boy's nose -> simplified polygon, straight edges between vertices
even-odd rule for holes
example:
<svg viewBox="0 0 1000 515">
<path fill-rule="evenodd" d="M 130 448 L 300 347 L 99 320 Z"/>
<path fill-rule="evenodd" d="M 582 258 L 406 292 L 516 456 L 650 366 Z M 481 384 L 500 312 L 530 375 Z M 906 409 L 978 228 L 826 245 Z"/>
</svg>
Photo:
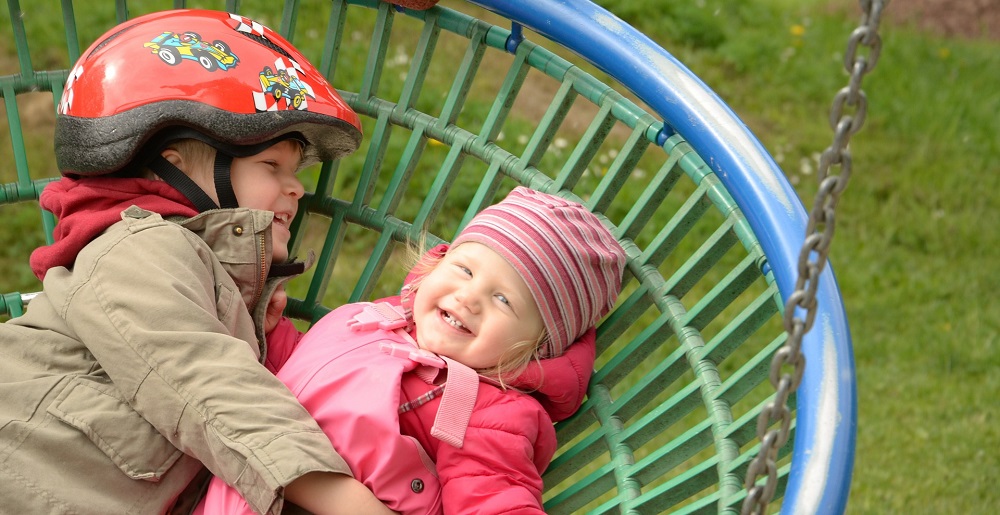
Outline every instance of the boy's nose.
<svg viewBox="0 0 1000 515">
<path fill-rule="evenodd" d="M 304 195 L 304 187 L 302 183 L 298 178 L 297 175 L 292 175 L 286 182 L 286 189 L 287 193 L 297 199 L 301 199 Z"/>
</svg>

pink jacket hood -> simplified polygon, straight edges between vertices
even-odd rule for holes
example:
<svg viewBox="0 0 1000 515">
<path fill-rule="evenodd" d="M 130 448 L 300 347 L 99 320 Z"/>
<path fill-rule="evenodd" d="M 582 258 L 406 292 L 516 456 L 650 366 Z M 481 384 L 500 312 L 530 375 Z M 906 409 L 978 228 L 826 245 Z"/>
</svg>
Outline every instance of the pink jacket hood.
<svg viewBox="0 0 1000 515">
<path fill-rule="evenodd" d="M 591 327 L 560 356 L 531 362 L 519 376 L 508 382 L 511 386 L 528 392 L 541 403 L 553 421 L 558 422 L 567 418 L 577 411 L 586 396 L 589 381 L 593 371 L 596 351 L 596 331 Z M 442 256 L 447 252 L 449 245 L 441 244 L 429 250 L 428 254 L 437 257 Z M 409 314 L 412 310 L 412 297 L 404 294 L 401 299 L 402 305 Z M 411 272 L 404 281 L 404 290 L 420 276 Z"/>
</svg>

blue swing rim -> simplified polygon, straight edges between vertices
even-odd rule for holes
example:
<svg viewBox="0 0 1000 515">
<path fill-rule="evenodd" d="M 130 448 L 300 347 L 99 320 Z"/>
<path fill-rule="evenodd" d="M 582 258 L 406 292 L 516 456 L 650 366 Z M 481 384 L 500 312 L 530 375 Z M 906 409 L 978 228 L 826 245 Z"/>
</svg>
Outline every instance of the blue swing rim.
<svg viewBox="0 0 1000 515">
<path fill-rule="evenodd" d="M 620 82 L 664 120 L 665 130 L 680 134 L 716 173 L 746 217 L 762 247 L 781 296 L 785 303 L 795 287 L 799 256 L 809 214 L 774 159 L 728 105 L 696 75 L 653 40 L 607 10 L 588 1 L 534 0 L 528 3 L 509 0 L 467 0 L 527 28 L 568 49 Z M 817 295 L 818 304 L 814 327 L 803 337 L 802 350 L 806 357 L 806 369 L 797 393 L 796 433 L 788 482 L 782 503 L 781 513 L 841 514 L 846 510 L 855 453 L 857 417 L 857 393 L 852 341 L 842 299 L 832 267 L 828 262 L 819 280 Z M 520 35 L 520 27 L 511 32 Z"/>
</svg>

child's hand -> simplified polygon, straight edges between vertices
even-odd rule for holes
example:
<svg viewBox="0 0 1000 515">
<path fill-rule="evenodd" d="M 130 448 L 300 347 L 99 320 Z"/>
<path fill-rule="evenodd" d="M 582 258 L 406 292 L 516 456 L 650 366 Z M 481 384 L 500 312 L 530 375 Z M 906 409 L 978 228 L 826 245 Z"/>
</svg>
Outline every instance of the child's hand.
<svg viewBox="0 0 1000 515">
<path fill-rule="evenodd" d="M 294 481 L 285 488 L 285 498 L 299 506 L 318 515 L 361 514 L 379 514 L 390 515 L 395 513 L 384 505 L 364 484 L 349 476 L 331 472 L 310 472 Z"/>
<path fill-rule="evenodd" d="M 264 332 L 266 334 L 270 333 L 275 327 L 281 318 L 287 303 L 287 294 L 281 285 L 273 294 L 268 304 L 265 317 Z"/>
</svg>

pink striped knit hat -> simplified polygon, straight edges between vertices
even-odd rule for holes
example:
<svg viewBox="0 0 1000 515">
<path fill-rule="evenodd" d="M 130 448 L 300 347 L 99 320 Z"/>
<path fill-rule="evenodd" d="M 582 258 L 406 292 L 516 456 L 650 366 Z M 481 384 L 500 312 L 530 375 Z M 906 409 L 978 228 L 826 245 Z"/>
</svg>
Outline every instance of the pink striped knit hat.
<svg viewBox="0 0 1000 515">
<path fill-rule="evenodd" d="M 540 311 L 549 337 L 540 350 L 540 357 L 549 358 L 559 356 L 613 307 L 619 294 L 626 255 L 616 239 L 594 214 L 578 203 L 523 187 L 517 187 L 501 202 L 488 207 L 475 216 L 453 241 L 452 249 L 466 242 L 480 243 L 495 251 L 513 266 L 526 283 Z"/>
</svg>

